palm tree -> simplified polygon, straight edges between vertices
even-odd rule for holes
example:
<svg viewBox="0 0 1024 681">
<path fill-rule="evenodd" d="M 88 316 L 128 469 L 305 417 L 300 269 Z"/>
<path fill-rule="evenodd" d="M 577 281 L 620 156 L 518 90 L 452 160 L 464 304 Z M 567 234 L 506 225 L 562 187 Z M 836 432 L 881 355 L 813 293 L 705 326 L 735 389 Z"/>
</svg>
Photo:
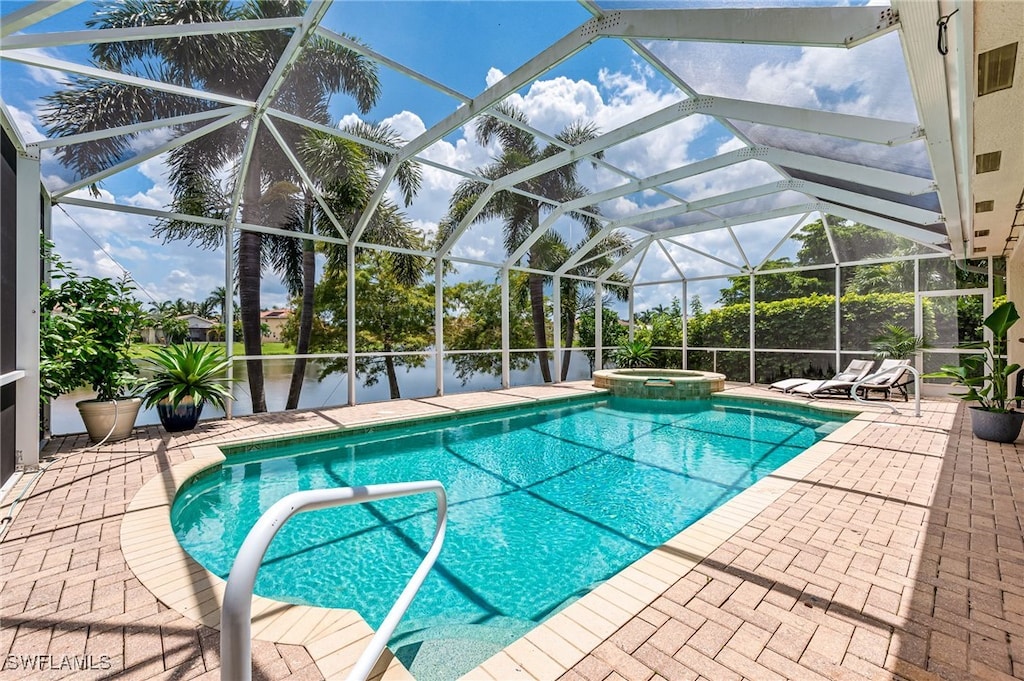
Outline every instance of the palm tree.
<svg viewBox="0 0 1024 681">
<path fill-rule="evenodd" d="M 475 171 L 478 175 L 495 180 L 561 152 L 564 147 L 554 144 L 540 146 L 532 134 L 509 122 L 490 115 L 484 115 L 476 129 L 478 143 L 486 145 L 497 139 L 501 147 L 501 154 L 489 165 Z M 513 253 L 539 225 L 542 211 L 551 211 L 553 206 L 538 199 L 499 190 L 487 203 L 475 218 L 474 222 L 495 219 L 504 221 L 504 246 L 508 254 Z M 573 162 L 517 184 L 530 193 L 561 202 L 582 198 L 590 192 L 577 181 L 577 163 Z M 530 304 L 539 364 L 545 382 L 552 381 L 548 359 L 543 290 L 546 278 L 542 274 L 530 273 L 528 277 Z M 464 180 L 457 187 L 450 201 L 449 212 L 439 231 L 443 238 L 464 218 L 488 185 L 484 181 Z M 596 138 L 597 128 L 591 123 L 574 122 L 559 133 L 557 139 L 567 145 L 576 146 Z M 527 261 L 531 267 L 542 269 L 546 258 L 543 250 L 552 243 L 549 239 L 540 239 L 528 250 Z M 505 117 L 528 125 L 525 114 L 510 104 L 503 103 L 495 109 Z M 600 225 L 593 217 L 576 212 L 568 214 L 584 226 L 588 234 L 596 233 Z"/>
<path fill-rule="evenodd" d="M 305 135 L 297 149 L 312 179 L 316 181 L 331 212 L 350 229 L 366 206 L 380 179 L 380 170 L 390 162 L 391 155 L 381 150 L 317 131 Z M 314 244 L 311 240 L 279 238 L 284 242 L 276 252 L 273 264 L 282 274 L 291 295 L 301 301 L 295 354 L 302 355 L 309 352 L 314 316 L 314 292 L 316 280 L 316 266 Z M 360 239 L 368 242 L 409 249 L 421 248 L 421 239 L 391 201 L 383 200 Z M 303 192 L 288 192 L 287 216 L 282 228 L 306 233 L 335 234 L 335 227 L 307 187 Z M 411 286 L 420 280 L 424 267 L 423 257 L 390 252 L 380 259 L 389 265 L 400 283 Z M 363 139 L 394 148 L 404 145 L 405 141 L 389 126 L 359 122 L 345 127 L 346 131 Z M 410 204 L 420 186 L 421 170 L 418 162 L 406 161 L 398 166 L 396 180 L 406 206 Z M 301 357 L 295 360 L 285 409 L 297 409 L 307 360 Z M 347 265 L 346 250 L 325 242 L 323 247 L 334 270 L 344 270 Z"/>
<path fill-rule="evenodd" d="M 228 296 L 226 287 L 220 286 L 214 288 L 208 297 L 203 302 L 214 310 L 218 311 L 222 317 L 227 307 Z M 237 307 L 235 313 L 237 315 Z"/>
<path fill-rule="evenodd" d="M 577 315 L 580 310 L 594 304 L 594 284 L 590 281 L 561 276 L 560 281 L 563 342 L 563 358 L 560 377 L 564 382 L 568 375 L 575 339 Z M 595 258 L 573 268 L 568 272 L 581 276 L 596 277 L 613 264 L 614 260 L 628 251 L 633 244 L 623 232 L 614 231 L 601 240 L 590 252 L 601 254 Z M 551 231 L 538 240 L 536 267 L 551 271 L 559 269 L 574 253 L 582 248 L 594 235 L 593 229 L 588 229 L 579 242 L 570 247 L 561 236 Z M 612 286 L 607 289 L 611 296 L 623 301 L 628 299 L 627 279 L 620 273 L 614 273 L 607 281 L 620 286 Z"/>
<path fill-rule="evenodd" d="M 90 47 L 93 60 L 106 68 L 179 85 L 230 95 L 248 101 L 257 101 L 291 37 L 292 30 L 271 30 L 95 44 Z M 216 179 L 222 168 L 240 159 L 251 131 L 255 130 L 250 159 L 242 183 L 241 220 L 258 223 L 261 194 L 272 182 L 288 179 L 292 172 L 284 154 L 259 120 L 252 116 L 173 149 L 169 157 L 174 212 L 226 219 L 230 192 Z M 210 105 L 202 100 L 86 77 L 75 77 L 64 89 L 46 98 L 48 109 L 42 116 L 51 136 L 81 133 L 205 110 Z M 353 51 L 313 34 L 287 72 L 272 104 L 316 123 L 330 124 L 328 105 L 332 93 L 343 92 L 353 96 L 361 113 L 368 112 L 379 96 L 376 64 Z M 249 0 L 243 3 L 167 0 L 126 0 L 101 7 L 87 23 L 90 28 L 115 28 L 298 16 L 306 11 L 307 0 Z M 237 274 L 245 351 L 247 355 L 261 355 L 260 312 L 260 280 L 267 255 L 260 232 L 242 230 L 237 243 Z M 62 148 L 61 160 L 84 177 L 117 163 L 129 153 L 133 136 L 121 136 Z M 211 249 L 223 242 L 223 230 L 172 221 L 157 226 L 164 239 L 185 239 Z M 254 412 L 266 411 L 262 361 L 250 360 L 247 366 Z M 295 141 L 303 135 L 299 126 L 281 126 L 282 135 Z M 183 134 L 202 124 L 179 127 Z"/>
</svg>

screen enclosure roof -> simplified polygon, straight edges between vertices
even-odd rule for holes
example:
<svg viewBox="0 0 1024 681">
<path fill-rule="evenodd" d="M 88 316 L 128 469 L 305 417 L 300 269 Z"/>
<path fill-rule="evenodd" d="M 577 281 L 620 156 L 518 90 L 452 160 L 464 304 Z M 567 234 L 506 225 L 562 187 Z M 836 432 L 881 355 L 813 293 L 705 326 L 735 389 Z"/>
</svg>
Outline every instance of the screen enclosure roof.
<svg viewBox="0 0 1024 681">
<path fill-rule="evenodd" d="M 939 3 L 913 1 L 837 8 L 816 3 L 700 2 L 602 3 L 323 2 L 278 4 L 276 14 L 247 11 L 240 2 L 229 20 L 109 27 L 97 22 L 99 5 L 76 2 L 4 3 L 2 22 L 2 121 L 25 153 L 40 155 L 43 184 L 56 205 L 108 208 L 159 219 L 192 220 L 216 228 L 278 230 L 272 216 L 244 219 L 244 177 L 258 156 L 275 164 L 262 183 L 285 178 L 322 207 L 333 228 L 319 238 L 374 245 L 374 220 L 387 206 L 396 206 L 426 237 L 416 251 L 460 261 L 608 280 L 624 273 L 638 284 L 645 259 L 663 258 L 680 279 L 706 274 L 713 263 L 725 274 L 754 271 L 768 259 L 793 253 L 793 234 L 804 224 L 824 217 L 861 223 L 901 236 L 915 252 L 973 256 L 969 129 L 963 128 L 973 68 L 971 3 L 957 3 L 960 11 L 938 37 Z M 186 211 L 166 193 L 150 192 L 144 202 L 130 189 L 148 167 L 226 130 L 238 139 L 237 151 L 218 160 L 219 205 Z M 303 140 L 312 134 L 345 139 L 377 159 L 375 191 L 351 214 L 340 214 L 326 198 L 323 164 L 310 163 Z M 340 47 L 375 67 L 381 94 L 369 107 L 344 92 L 310 103 L 297 82 L 303 64 Z M 222 59 L 214 73 L 198 79 L 167 68 L 148 45 L 173 45 L 202 54 L 203 40 L 269 36 L 259 59 Z M 52 102 L 70 83 L 107 84 L 125 109 L 109 117 L 110 125 L 71 133 L 52 120 Z M 503 239 L 501 207 L 512 197 L 538 209 L 516 240 Z M 576 248 L 554 265 L 531 261 L 531 249 L 547 235 L 558 235 Z M 415 197 L 402 195 L 401 169 L 417 161 L 422 179 Z M 62 163 L 90 145 L 107 145 L 103 163 Z M 545 180 L 573 167 L 576 186 L 568 193 Z M 629 239 L 613 258 L 598 259 L 610 233 Z M 527 145 L 519 163 L 501 166 L 502 152 L 511 144 Z M 386 123 L 395 134 L 382 141 L 359 122 Z M 452 196 L 469 182 L 479 190 L 454 211 Z M 128 101 L 172 101 L 167 107 L 129 108 Z M 502 133 L 482 141 L 479 130 L 489 125 Z M 945 39 L 946 55 L 937 51 L 936 37 Z M 322 77 L 339 79 L 329 63 Z"/>
</svg>

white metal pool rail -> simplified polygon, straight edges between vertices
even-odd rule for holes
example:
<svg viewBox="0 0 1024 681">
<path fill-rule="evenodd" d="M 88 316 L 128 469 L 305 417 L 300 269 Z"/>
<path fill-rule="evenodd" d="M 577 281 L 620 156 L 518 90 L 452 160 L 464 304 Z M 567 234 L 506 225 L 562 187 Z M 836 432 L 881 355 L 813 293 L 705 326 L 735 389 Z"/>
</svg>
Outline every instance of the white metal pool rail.
<svg viewBox="0 0 1024 681">
<path fill-rule="evenodd" d="M 888 403 L 881 404 L 877 402 L 870 402 L 866 399 L 859 396 L 858 391 L 862 384 L 870 381 L 872 377 L 868 376 L 854 383 L 850 390 L 850 396 L 854 401 L 873 406 L 884 406 L 890 409 L 894 414 L 901 414 L 900 410 Z M 915 393 L 915 408 L 914 417 L 921 417 L 921 404 L 920 400 L 921 392 L 921 374 L 917 369 L 911 366 L 903 366 L 904 370 L 911 372 L 914 377 Z"/>
<path fill-rule="evenodd" d="M 293 516 L 302 512 L 376 500 L 433 492 L 437 499 L 437 524 L 430 548 L 353 668 L 348 678 L 365 681 L 440 553 L 444 539 L 447 517 L 447 502 L 444 487 L 438 480 L 302 491 L 290 494 L 272 505 L 257 521 L 243 542 L 230 572 L 222 606 L 221 625 L 221 650 L 222 678 L 241 681 L 252 681 L 251 644 L 251 602 L 257 573 L 267 549 L 281 527 Z"/>
</svg>

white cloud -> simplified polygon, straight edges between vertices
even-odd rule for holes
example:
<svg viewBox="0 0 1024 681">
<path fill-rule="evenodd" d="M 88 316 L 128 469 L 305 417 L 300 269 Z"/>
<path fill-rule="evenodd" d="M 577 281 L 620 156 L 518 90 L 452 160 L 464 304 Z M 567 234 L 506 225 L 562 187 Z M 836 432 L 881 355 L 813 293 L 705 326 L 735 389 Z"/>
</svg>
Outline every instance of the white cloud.
<svg viewBox="0 0 1024 681">
<path fill-rule="evenodd" d="M 699 93 L 778 104 L 914 122 L 917 117 L 898 34 L 891 33 L 848 50 L 819 47 L 781 47 L 715 43 L 663 42 L 650 43 L 649 47 L 693 88 Z"/>
<path fill-rule="evenodd" d="M 124 198 L 124 202 L 130 205 L 160 210 L 168 208 L 174 199 L 168 184 L 168 175 L 169 169 L 167 165 L 168 158 L 166 154 L 162 154 L 145 161 L 136 166 L 136 170 L 154 184 L 145 191 Z"/>
<path fill-rule="evenodd" d="M 11 117 L 11 122 L 17 129 L 26 143 L 31 143 L 40 141 L 46 138 L 37 126 L 34 117 L 29 113 L 12 105 L 8 105 L 7 109 Z"/>
<path fill-rule="evenodd" d="M 490 88 L 505 77 L 505 74 L 500 70 L 494 67 L 490 67 L 486 75 L 486 83 L 488 88 Z"/>
<path fill-rule="evenodd" d="M 417 137 L 427 130 L 421 118 L 414 113 L 407 111 L 403 111 L 397 114 L 383 120 L 382 124 L 389 126 L 395 130 L 402 137 L 408 141 Z"/>
</svg>

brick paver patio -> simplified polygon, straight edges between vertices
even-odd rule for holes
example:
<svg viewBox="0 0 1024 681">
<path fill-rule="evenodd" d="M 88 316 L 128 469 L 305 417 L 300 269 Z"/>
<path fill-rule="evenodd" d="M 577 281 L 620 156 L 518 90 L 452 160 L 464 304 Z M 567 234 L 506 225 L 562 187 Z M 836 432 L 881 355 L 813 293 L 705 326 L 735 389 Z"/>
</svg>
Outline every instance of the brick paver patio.
<svg viewBox="0 0 1024 681">
<path fill-rule="evenodd" d="M 653 598 L 641 613 L 612 634 L 600 637 L 563 679 L 695 679 L 1024 678 L 1024 448 L 973 440 L 968 421 L 947 402 L 916 422 L 904 416 L 882 416 L 709 555 L 693 571 Z M 56 440 L 45 451 L 53 460 L 19 506 L 0 546 L 0 678 L 99 678 L 166 679 L 218 678 L 219 634 L 160 604 L 128 569 L 119 543 L 122 514 L 142 482 L 190 456 L 185 445 L 266 434 L 297 433 L 372 416 L 379 404 L 352 408 L 268 415 L 205 424 L 192 434 L 170 436 L 156 427 L 140 428 L 132 439 L 86 452 L 85 436 Z M 323 676 L 305 647 L 256 642 L 253 647 L 257 679 L 317 679 Z M 26 660 L 60 663 L 64 655 L 94 664 L 94 670 L 24 671 Z M 443 402 L 410 400 L 385 406 L 395 416 L 445 408 Z M 527 678 L 525 671 L 515 667 L 509 676 Z"/>
</svg>

